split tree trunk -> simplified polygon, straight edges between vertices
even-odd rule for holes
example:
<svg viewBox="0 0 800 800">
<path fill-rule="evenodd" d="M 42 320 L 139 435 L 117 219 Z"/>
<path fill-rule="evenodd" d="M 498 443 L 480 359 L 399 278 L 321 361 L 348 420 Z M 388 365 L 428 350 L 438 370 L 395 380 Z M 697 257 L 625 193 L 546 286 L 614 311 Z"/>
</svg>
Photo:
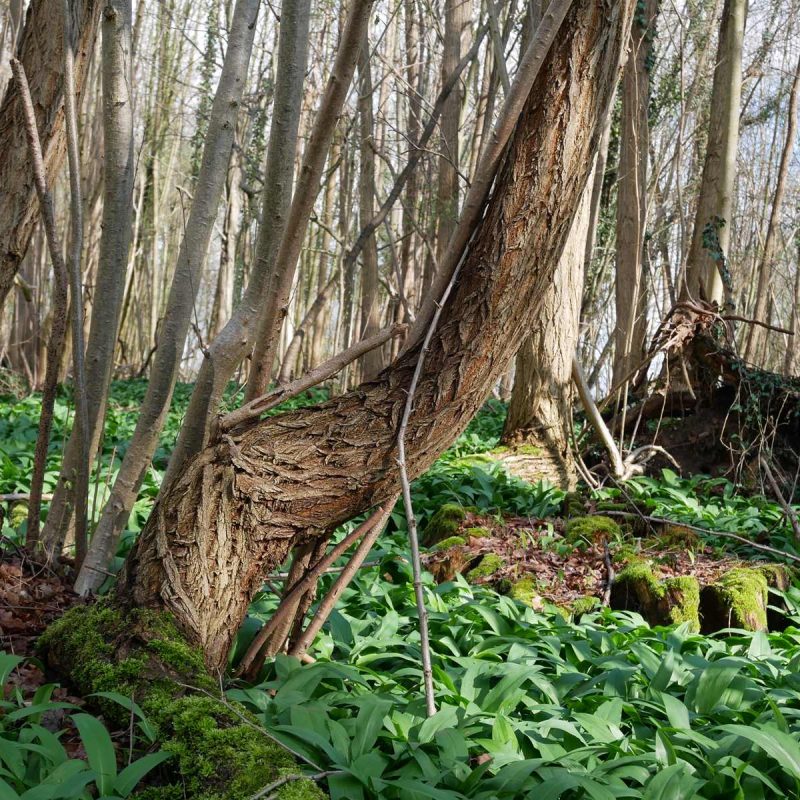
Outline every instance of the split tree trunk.
<svg viewBox="0 0 800 800">
<path fill-rule="evenodd" d="M 419 351 L 414 347 L 370 384 L 315 407 L 258 421 L 213 442 L 186 465 L 178 479 L 165 490 L 121 573 L 116 598 L 124 604 L 170 610 L 189 639 L 203 648 L 209 668 L 222 667 L 238 627 L 268 570 L 283 561 L 292 546 L 324 536 L 335 526 L 396 494 L 399 480 L 395 458 L 397 427 Z M 571 8 L 530 93 L 495 188 L 429 347 L 406 437 L 408 475 L 419 476 L 463 430 L 514 353 L 515 344 L 535 316 L 558 263 L 588 177 L 619 70 L 620 52 L 628 34 L 633 1 L 578 0 Z"/>
</svg>

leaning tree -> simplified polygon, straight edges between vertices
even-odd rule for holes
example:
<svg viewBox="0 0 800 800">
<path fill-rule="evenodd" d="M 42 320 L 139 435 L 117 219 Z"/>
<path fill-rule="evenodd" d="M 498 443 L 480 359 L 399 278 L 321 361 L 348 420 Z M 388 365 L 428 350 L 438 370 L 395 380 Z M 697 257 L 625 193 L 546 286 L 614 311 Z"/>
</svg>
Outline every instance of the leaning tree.
<svg viewBox="0 0 800 800">
<path fill-rule="evenodd" d="M 455 440 L 484 401 L 526 331 L 537 322 L 541 299 L 553 277 L 586 184 L 616 82 L 632 15 L 633 0 L 577 0 L 571 6 L 535 79 L 471 238 L 449 278 L 448 295 L 426 347 L 422 343 L 434 322 L 420 324 L 396 362 L 355 390 L 314 407 L 269 418 L 219 424 L 208 446 L 194 456 L 162 494 L 123 568 L 110 606 L 69 615 L 44 635 L 45 649 L 52 663 L 84 691 L 96 691 L 109 674 L 108 663 L 124 664 L 136 653 L 144 680 L 124 676 L 139 697 L 158 684 L 159 703 L 164 706 L 164 676 L 174 680 L 174 696 L 186 693 L 179 685 L 200 680 L 198 659 L 173 657 L 179 645 L 151 647 L 161 636 L 165 617 L 204 663 L 205 675 L 221 672 L 248 606 L 270 570 L 282 563 L 293 547 L 324 543 L 337 526 L 371 508 L 392 501 L 399 491 L 398 434 L 412 376 L 423 353 L 425 357 L 405 435 L 407 469 L 411 479 L 423 472 Z M 105 641 L 104 663 L 93 669 L 84 647 Z"/>
</svg>

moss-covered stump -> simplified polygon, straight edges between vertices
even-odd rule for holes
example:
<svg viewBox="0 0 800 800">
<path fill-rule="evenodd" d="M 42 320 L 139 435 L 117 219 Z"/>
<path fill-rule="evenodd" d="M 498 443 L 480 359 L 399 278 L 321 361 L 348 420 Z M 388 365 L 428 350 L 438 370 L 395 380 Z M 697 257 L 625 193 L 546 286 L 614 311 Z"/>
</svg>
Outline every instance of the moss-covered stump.
<svg viewBox="0 0 800 800">
<path fill-rule="evenodd" d="M 576 517 L 568 520 L 566 524 L 565 537 L 569 542 L 577 545 L 582 544 L 593 544 L 601 542 L 611 542 L 621 538 L 621 530 L 619 525 L 609 517 L 598 515 Z"/>
<path fill-rule="evenodd" d="M 290 754 L 259 731 L 258 721 L 241 707 L 220 699 L 218 684 L 206 670 L 201 652 L 187 644 L 168 614 L 139 609 L 123 612 L 106 603 L 72 609 L 46 630 L 38 643 L 44 661 L 84 697 L 108 690 L 136 700 L 156 730 L 159 746 L 174 756 L 161 767 L 153 783 L 133 795 L 139 800 L 243 800 L 285 774 L 296 774 L 299 768 Z M 305 780 L 287 784 L 278 795 L 283 800 L 316 800 L 324 796 L 314 783 Z M 114 702 L 95 698 L 98 708 L 108 720 L 125 728 L 129 712 Z"/>
<path fill-rule="evenodd" d="M 708 633 L 725 628 L 739 628 L 754 631 L 767 629 L 768 580 L 762 569 L 756 566 L 742 566 L 730 570 L 713 583 L 703 588 L 701 596 L 702 632 Z"/>
<path fill-rule="evenodd" d="M 697 578 L 690 576 L 682 576 L 672 577 L 662 581 L 655 571 L 651 563 L 645 559 L 633 558 L 618 574 L 612 587 L 610 600 L 612 608 L 637 611 L 652 624 L 664 625 L 688 622 L 692 630 L 700 631 L 700 586 Z"/>
<path fill-rule="evenodd" d="M 427 547 L 432 547 L 442 541 L 457 535 L 467 515 L 466 509 L 456 503 L 447 503 L 442 505 L 429 521 L 422 534 L 422 544 Z"/>
<path fill-rule="evenodd" d="M 442 540 L 431 549 L 432 556 L 427 562 L 427 567 L 438 584 L 451 580 L 458 574 L 462 574 L 474 557 L 467 547 L 467 540 L 462 536 L 455 535 Z"/>
<path fill-rule="evenodd" d="M 466 579 L 471 583 L 487 582 L 493 576 L 501 570 L 505 564 L 504 560 L 498 555 L 494 553 L 488 553 L 483 556 L 478 564 L 466 574 Z"/>
</svg>

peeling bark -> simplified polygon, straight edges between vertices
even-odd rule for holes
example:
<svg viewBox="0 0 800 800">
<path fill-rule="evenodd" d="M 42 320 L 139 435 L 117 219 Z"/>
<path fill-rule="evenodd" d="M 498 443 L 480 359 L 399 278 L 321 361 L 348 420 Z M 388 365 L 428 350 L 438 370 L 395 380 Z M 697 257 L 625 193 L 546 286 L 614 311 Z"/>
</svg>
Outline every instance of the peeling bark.
<svg viewBox="0 0 800 800">
<path fill-rule="evenodd" d="M 209 667 L 221 666 L 252 597 L 260 589 L 265 573 L 283 560 L 293 545 L 324 536 L 335 526 L 397 493 L 396 432 L 419 351 L 411 349 L 372 381 L 316 407 L 258 421 L 222 437 L 193 458 L 161 498 L 120 575 L 117 600 L 124 604 L 165 608 L 173 613 L 190 640 L 203 647 Z M 518 340 L 535 314 L 560 258 L 597 149 L 631 18 L 632 0 L 607 4 L 601 0 L 579 0 L 571 9 L 534 84 L 484 214 L 429 348 L 406 438 L 408 473 L 413 478 L 425 470 L 465 427 L 512 356 Z"/>
</svg>

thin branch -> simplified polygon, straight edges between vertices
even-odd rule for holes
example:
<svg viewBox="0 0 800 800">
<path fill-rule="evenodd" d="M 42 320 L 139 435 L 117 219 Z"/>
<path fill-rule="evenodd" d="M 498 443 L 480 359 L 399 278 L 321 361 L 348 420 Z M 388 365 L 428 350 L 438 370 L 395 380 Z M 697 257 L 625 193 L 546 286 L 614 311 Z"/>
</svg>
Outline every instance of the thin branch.
<svg viewBox="0 0 800 800">
<path fill-rule="evenodd" d="M 75 45 L 71 20 L 71 0 L 63 0 L 64 30 L 64 97 L 70 196 L 71 243 L 68 266 L 72 307 L 72 346 L 75 413 L 75 424 L 80 445 L 80 455 L 75 473 L 75 568 L 79 568 L 85 558 L 88 544 L 87 535 L 87 517 L 90 461 L 89 448 L 89 425 L 85 362 L 83 295 L 81 260 L 83 240 L 83 204 L 81 186 L 77 114 L 75 99 L 75 79 L 74 75 Z"/>
<path fill-rule="evenodd" d="M 294 381 L 254 399 L 248 403 L 224 416 L 218 422 L 219 430 L 227 431 L 252 419 L 260 417 L 264 413 L 308 389 L 319 384 L 336 374 L 349 364 L 368 352 L 382 345 L 387 341 L 406 332 L 408 326 L 404 324 L 395 324 L 353 345 Z"/>
<path fill-rule="evenodd" d="M 281 607 L 292 604 L 316 582 L 319 578 L 339 557 L 343 555 L 352 544 L 371 531 L 373 526 L 387 509 L 391 511 L 392 505 L 385 503 L 380 505 L 372 515 L 332 548 L 328 554 L 306 572 L 302 579 L 297 582 L 283 599 L 281 604 L 271 618 L 261 629 L 254 638 L 240 664 L 236 674 L 241 675 L 249 669 L 257 657 L 259 652 L 275 630 L 279 621 Z"/>
<path fill-rule="evenodd" d="M 800 522 L 795 511 L 784 497 L 772 470 L 765 458 L 761 457 L 760 460 L 761 466 L 766 476 L 778 503 L 779 503 L 792 527 L 796 541 L 800 541 Z"/>
<path fill-rule="evenodd" d="M 289 651 L 290 655 L 302 657 L 306 652 L 334 609 L 336 603 L 344 590 L 350 583 L 370 552 L 375 542 L 382 532 L 398 496 L 395 496 L 383 512 L 375 521 L 371 529 L 364 537 L 349 562 L 343 569 L 331 588 L 319 604 L 313 618 L 305 630 Z"/>
<path fill-rule="evenodd" d="M 770 546 L 764 545 L 730 532 L 703 528 L 689 523 L 646 515 L 640 513 L 636 514 L 630 512 L 609 510 L 603 510 L 604 515 L 627 518 L 636 517 L 653 524 L 670 525 L 678 525 L 709 536 L 718 536 L 735 540 L 757 550 L 769 553 L 795 562 L 800 563 L 800 557 Z"/>
</svg>

